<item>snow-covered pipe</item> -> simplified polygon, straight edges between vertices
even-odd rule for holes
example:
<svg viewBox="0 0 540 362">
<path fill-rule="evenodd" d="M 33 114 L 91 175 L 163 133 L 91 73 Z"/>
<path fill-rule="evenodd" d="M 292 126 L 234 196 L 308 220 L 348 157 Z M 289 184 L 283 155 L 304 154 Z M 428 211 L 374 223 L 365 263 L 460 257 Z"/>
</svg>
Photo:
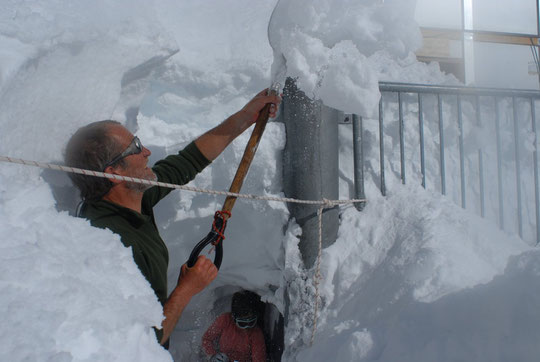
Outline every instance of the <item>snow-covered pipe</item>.
<svg viewBox="0 0 540 362">
<path fill-rule="evenodd" d="M 310 200 L 331 199 L 338 199 L 339 194 L 338 181 L 338 111 L 325 106 L 321 102 L 312 100 L 297 88 L 294 81 L 290 78 L 285 82 L 283 105 L 281 116 L 286 128 L 286 144 L 283 154 L 283 182 L 285 195 L 289 197 L 299 197 Z M 288 205 L 292 216 L 302 228 L 299 246 L 305 266 L 309 268 L 313 265 L 316 259 L 318 250 L 318 235 L 317 206 L 289 204 Z M 338 208 L 325 209 L 323 215 L 323 248 L 335 242 L 337 235 L 339 221 Z"/>
</svg>

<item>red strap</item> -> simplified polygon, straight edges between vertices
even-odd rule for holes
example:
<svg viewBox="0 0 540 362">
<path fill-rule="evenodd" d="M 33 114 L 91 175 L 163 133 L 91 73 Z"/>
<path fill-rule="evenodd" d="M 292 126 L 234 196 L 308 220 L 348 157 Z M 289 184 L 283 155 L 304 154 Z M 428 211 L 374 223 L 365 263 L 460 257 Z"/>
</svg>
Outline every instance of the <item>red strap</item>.
<svg viewBox="0 0 540 362">
<path fill-rule="evenodd" d="M 214 231 L 215 232 L 219 235 L 218 239 L 214 242 L 213 241 L 212 245 L 216 246 L 220 241 L 225 239 L 224 232 L 226 225 L 227 219 L 231 217 L 231 213 L 228 211 L 217 211 L 215 214 L 213 223 L 212 227 Z M 222 225 L 220 229 L 217 228 L 216 223 L 217 218 L 221 218 L 223 221 Z M 225 219 L 224 215 L 228 216 Z"/>
</svg>

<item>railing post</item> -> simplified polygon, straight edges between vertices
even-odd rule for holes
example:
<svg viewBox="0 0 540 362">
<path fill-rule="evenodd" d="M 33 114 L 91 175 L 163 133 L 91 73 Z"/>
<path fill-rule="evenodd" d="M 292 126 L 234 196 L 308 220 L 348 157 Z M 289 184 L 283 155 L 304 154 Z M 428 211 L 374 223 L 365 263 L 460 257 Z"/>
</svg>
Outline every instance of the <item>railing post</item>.
<svg viewBox="0 0 540 362">
<path fill-rule="evenodd" d="M 503 188 L 502 181 L 503 183 L 502 174 L 502 144 L 500 130 L 500 115 L 498 99 L 497 97 L 494 97 L 495 112 L 496 130 L 497 157 L 497 171 L 498 179 L 499 213 L 499 225 L 502 230 L 504 230 L 504 217 L 503 194 Z"/>
<path fill-rule="evenodd" d="M 364 174 L 364 165 L 363 142 L 363 131 L 362 118 L 355 114 L 352 115 L 353 125 L 353 142 L 354 164 L 354 174 L 355 196 L 356 199 L 365 199 Z M 359 202 L 354 204 L 358 211 L 362 211 L 365 206 L 365 202 Z"/>
<path fill-rule="evenodd" d="M 406 184 L 405 165 L 405 158 L 404 141 L 405 143 L 404 136 L 404 127 L 403 106 L 401 92 L 398 92 L 399 114 L 399 130 L 400 150 L 400 154 L 401 174 L 401 178 L 402 184 Z"/>
<path fill-rule="evenodd" d="M 520 237 L 523 237 L 522 207 L 521 192 L 521 174 L 520 159 L 519 144 L 520 146 L 519 137 L 518 121 L 517 110 L 517 105 L 516 98 L 515 95 L 512 99 L 514 130 L 515 161 L 516 167 L 516 182 L 517 202 L 518 224 L 518 229 Z"/>
<path fill-rule="evenodd" d="M 483 155 L 482 149 L 478 147 L 478 156 L 479 178 L 479 184 L 480 200 L 481 216 L 485 218 L 485 199 L 484 178 Z M 480 130 L 482 126 L 481 111 L 481 104 L 479 96 L 476 96 L 476 114 L 477 124 Z"/>
<path fill-rule="evenodd" d="M 532 130 L 535 138 L 534 142 L 533 159 L 534 180 L 535 192 L 535 204 L 536 226 L 536 233 L 537 241 L 536 245 L 540 244 L 540 207 L 539 186 L 538 163 L 538 139 L 536 122 L 536 118 L 535 103 L 534 98 L 530 97 L 531 116 Z"/>
<path fill-rule="evenodd" d="M 462 208 L 466 209 L 466 191 L 465 176 L 464 145 L 463 126 L 462 103 L 462 99 L 460 93 L 457 96 L 457 114 L 458 118 L 459 140 L 459 154 L 460 164 L 461 198 L 461 204 Z"/>
<path fill-rule="evenodd" d="M 426 189 L 426 182 L 425 161 L 424 138 L 424 128 L 423 107 L 423 103 L 422 94 L 418 92 L 418 113 L 419 127 L 420 149 L 421 172 L 422 174 L 422 187 Z"/>
<path fill-rule="evenodd" d="M 439 130 L 440 152 L 440 165 L 441 187 L 441 193 L 446 196 L 445 166 L 444 143 L 444 129 L 443 120 L 442 101 L 440 93 L 437 94 L 438 104 L 438 112 Z"/>
<path fill-rule="evenodd" d="M 380 158 L 380 188 L 382 196 L 386 196 L 385 174 L 384 163 L 385 163 L 384 156 L 384 128 L 383 124 L 384 120 L 383 113 L 383 95 L 381 92 L 381 97 L 379 103 L 379 136 Z"/>
</svg>

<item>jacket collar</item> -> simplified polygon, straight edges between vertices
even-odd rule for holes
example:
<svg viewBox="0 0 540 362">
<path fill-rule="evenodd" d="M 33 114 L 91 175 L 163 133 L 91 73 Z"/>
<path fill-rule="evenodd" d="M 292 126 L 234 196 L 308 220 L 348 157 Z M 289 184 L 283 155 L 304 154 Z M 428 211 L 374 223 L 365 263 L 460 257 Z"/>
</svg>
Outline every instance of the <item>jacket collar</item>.
<svg viewBox="0 0 540 362">
<path fill-rule="evenodd" d="M 100 201 L 85 202 L 81 210 L 81 216 L 90 220 L 96 220 L 104 217 L 119 216 L 128 221 L 133 227 L 138 228 L 142 226 L 146 222 L 151 220 L 150 216 L 142 214 L 130 209 L 106 200 L 98 200 Z"/>
</svg>

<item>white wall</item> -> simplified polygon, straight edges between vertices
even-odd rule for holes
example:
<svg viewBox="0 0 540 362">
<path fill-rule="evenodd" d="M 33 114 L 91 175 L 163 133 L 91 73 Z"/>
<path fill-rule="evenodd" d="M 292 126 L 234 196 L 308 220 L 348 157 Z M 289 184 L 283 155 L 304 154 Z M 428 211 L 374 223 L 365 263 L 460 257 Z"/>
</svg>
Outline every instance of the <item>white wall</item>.
<svg viewBox="0 0 540 362">
<path fill-rule="evenodd" d="M 473 0 L 473 22 L 475 30 L 485 30 L 501 32 L 531 34 L 537 34 L 537 27 L 536 4 L 535 0 Z"/>
</svg>

